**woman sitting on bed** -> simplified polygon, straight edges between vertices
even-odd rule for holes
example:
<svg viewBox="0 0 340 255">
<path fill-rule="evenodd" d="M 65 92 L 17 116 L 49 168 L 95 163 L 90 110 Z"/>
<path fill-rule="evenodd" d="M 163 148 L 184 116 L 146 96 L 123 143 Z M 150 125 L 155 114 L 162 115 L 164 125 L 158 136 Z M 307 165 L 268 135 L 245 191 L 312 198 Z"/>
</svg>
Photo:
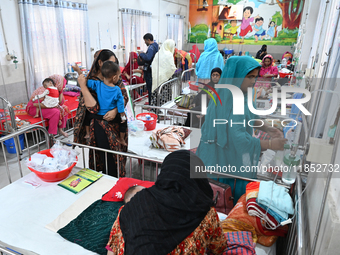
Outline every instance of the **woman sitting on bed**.
<svg viewBox="0 0 340 255">
<path fill-rule="evenodd" d="M 130 52 L 130 55 L 129 60 L 122 72 L 122 76 L 121 74 L 122 79 L 128 83 L 129 84 L 140 84 L 144 83 L 143 75 L 143 71 L 139 69 L 139 67 L 137 61 L 138 56 L 137 53 L 133 52 Z"/>
<path fill-rule="evenodd" d="M 59 132 L 62 136 L 68 137 L 68 134 L 62 130 L 66 127 L 67 117 L 69 112 L 68 107 L 64 105 L 65 100 L 63 94 L 63 90 L 66 84 L 66 80 L 63 76 L 55 74 L 49 77 L 54 83 L 59 92 L 59 105 L 62 107 L 52 108 L 47 108 L 41 109 L 41 113 L 43 118 L 49 120 L 48 132 L 53 135 L 55 135 Z M 34 97 L 44 94 L 46 89 L 42 86 L 33 92 L 28 103 L 27 104 L 26 111 L 30 116 L 35 116 L 38 108 L 34 106 L 34 103 L 38 103 L 38 99 L 37 101 Z M 43 99 L 39 99 L 40 103 L 44 100 Z M 40 116 L 40 110 L 39 113 Z M 60 124 L 59 122 L 60 119 Z"/>
<path fill-rule="evenodd" d="M 170 154 L 164 159 L 161 172 L 154 186 L 141 190 L 132 197 L 130 201 L 121 208 L 117 218 L 112 228 L 109 241 L 107 245 L 108 254 L 144 254 L 152 255 L 169 254 L 205 254 L 208 249 L 213 254 L 221 254 L 225 250 L 227 245 L 216 210 L 213 206 L 213 192 L 207 179 L 194 179 L 190 178 L 190 171 L 195 171 L 195 166 L 204 167 L 203 162 L 194 154 L 189 151 L 183 150 L 179 150 Z"/>
</svg>

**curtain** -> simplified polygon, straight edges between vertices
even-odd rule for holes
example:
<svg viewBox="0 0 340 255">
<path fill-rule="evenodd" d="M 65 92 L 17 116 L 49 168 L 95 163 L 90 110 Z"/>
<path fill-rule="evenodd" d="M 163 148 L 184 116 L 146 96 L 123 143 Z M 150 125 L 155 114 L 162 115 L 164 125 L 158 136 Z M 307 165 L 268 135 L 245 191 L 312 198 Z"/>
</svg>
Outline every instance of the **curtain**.
<svg viewBox="0 0 340 255">
<path fill-rule="evenodd" d="M 74 62 L 82 62 L 83 66 L 90 66 L 90 59 L 86 60 L 87 56 L 90 56 L 89 51 L 89 40 L 87 10 L 87 5 L 57 0 L 56 1 L 46 0 L 18 0 L 23 44 L 23 50 L 25 62 L 25 70 L 27 90 L 30 96 L 36 88 L 40 87 L 43 80 L 53 74 L 59 74 L 64 75 L 67 71 L 67 64 Z"/>
<path fill-rule="evenodd" d="M 184 32 L 184 16 L 171 14 L 167 14 L 167 28 L 168 26 L 167 33 L 167 39 L 172 39 L 175 41 L 177 49 L 182 50 L 183 46 Z"/>
<path fill-rule="evenodd" d="M 120 9 L 121 13 L 123 30 L 122 29 L 123 35 L 123 44 L 125 48 L 124 64 L 128 62 L 129 56 L 128 52 L 136 52 L 138 48 L 146 53 L 147 47 L 144 42 L 143 37 L 146 33 L 151 33 L 151 19 L 152 13 L 138 10 L 128 9 Z"/>
</svg>

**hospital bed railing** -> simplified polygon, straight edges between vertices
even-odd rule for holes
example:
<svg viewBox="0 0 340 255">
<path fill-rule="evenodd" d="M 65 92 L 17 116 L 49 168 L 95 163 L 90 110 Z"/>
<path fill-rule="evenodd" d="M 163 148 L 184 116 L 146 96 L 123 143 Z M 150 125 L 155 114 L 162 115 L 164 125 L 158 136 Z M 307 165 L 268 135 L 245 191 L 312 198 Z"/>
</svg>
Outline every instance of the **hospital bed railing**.
<svg viewBox="0 0 340 255">
<path fill-rule="evenodd" d="M 196 70 L 195 68 L 190 68 L 182 72 L 181 77 L 181 83 L 182 85 L 181 87 L 182 91 L 185 87 L 189 86 L 188 81 L 192 80 L 195 81 L 197 79 Z M 188 73 L 192 74 L 190 75 L 190 79 L 186 79 Z M 193 74 L 195 75 L 192 75 Z M 191 78 L 192 77 L 194 78 Z"/>
<path fill-rule="evenodd" d="M 165 107 L 143 105 L 142 105 L 140 105 L 142 113 L 143 111 L 147 112 L 153 109 L 157 113 L 158 119 L 158 123 L 161 123 L 162 120 L 164 124 L 176 125 L 177 124 L 184 124 L 188 113 L 193 114 L 201 115 L 203 114 L 199 111 L 194 111 L 187 109 L 181 109 Z M 200 120 L 199 129 L 203 124 L 200 118 Z M 191 117 L 190 126 L 191 128 L 192 126 L 192 119 Z M 177 121 L 176 123 L 174 122 Z"/>
<path fill-rule="evenodd" d="M 162 83 L 158 88 L 157 95 L 157 106 L 161 106 L 161 98 L 167 102 L 171 101 L 172 100 L 177 97 L 180 93 L 179 88 L 179 80 L 178 78 L 174 78 L 172 79 Z M 165 92 L 165 89 L 168 89 L 169 85 L 171 93 L 169 93 Z"/>
<path fill-rule="evenodd" d="M 135 107 L 136 102 L 137 102 L 147 97 L 148 97 L 148 93 L 145 94 L 147 95 L 143 95 L 144 92 L 147 92 L 146 83 L 139 83 L 141 84 L 126 85 L 126 88 L 129 90 L 133 107 L 134 109 Z M 134 94 L 135 90 L 140 96 L 141 97 L 137 98 L 134 97 L 135 93 Z M 136 79 L 134 76 L 132 79 Z"/>
<path fill-rule="evenodd" d="M 15 118 L 15 114 L 12 106 L 10 102 L 6 99 L 0 96 L 0 100 L 1 102 L 0 106 L 3 111 L 4 112 L 0 112 L 0 130 L 3 134 L 7 134 L 17 130 L 17 128 Z"/>
<path fill-rule="evenodd" d="M 47 130 L 43 127 L 39 125 L 31 125 L 20 129 L 14 132 L 0 138 L 0 142 L 2 150 L 2 154 L 4 158 L 4 162 L 9 182 L 12 183 L 12 179 L 10 171 L 9 162 L 8 157 L 6 153 L 4 142 L 12 138 L 13 138 L 14 143 L 16 151 L 16 162 L 18 166 L 19 172 L 21 177 L 23 177 L 22 167 L 21 162 L 23 152 L 27 151 L 28 155 L 26 156 L 30 157 L 33 152 L 32 148 L 37 148 L 37 152 L 41 150 L 41 148 L 48 149 L 50 148 L 50 143 L 49 134 Z M 37 142 L 39 140 L 39 136 L 43 133 L 45 137 L 44 142 L 46 146 L 42 147 L 40 142 L 36 143 L 33 147 L 29 146 L 29 142 L 27 136 L 28 132 L 31 132 L 36 135 Z M 19 137 L 19 136 L 23 134 L 25 139 L 23 144 L 27 146 L 25 150 L 17 149 L 21 147 Z"/>
<path fill-rule="evenodd" d="M 80 144 L 72 142 L 60 140 L 61 143 L 74 146 L 74 147 L 78 147 L 81 151 L 82 156 L 83 160 L 83 166 L 85 167 L 89 167 L 89 164 L 86 164 L 85 155 L 85 149 L 91 150 L 93 154 L 94 162 L 94 170 L 97 170 L 96 167 L 95 153 L 98 152 L 104 152 L 105 154 L 105 166 L 106 172 L 104 173 L 108 174 L 107 170 L 108 166 L 108 155 L 114 155 L 117 159 L 117 174 L 118 174 L 117 178 L 120 178 L 119 173 L 119 167 L 120 169 L 119 160 L 119 156 L 123 156 L 130 160 L 129 161 L 129 172 L 131 177 L 132 175 L 132 160 L 134 159 L 139 160 L 141 161 L 142 169 L 142 180 L 145 180 L 145 162 L 155 163 L 155 177 L 156 179 L 159 173 L 158 169 L 160 165 L 163 161 L 158 159 L 141 156 L 138 155 L 133 153 L 116 151 L 105 149 L 100 148 L 87 145 Z"/>
</svg>

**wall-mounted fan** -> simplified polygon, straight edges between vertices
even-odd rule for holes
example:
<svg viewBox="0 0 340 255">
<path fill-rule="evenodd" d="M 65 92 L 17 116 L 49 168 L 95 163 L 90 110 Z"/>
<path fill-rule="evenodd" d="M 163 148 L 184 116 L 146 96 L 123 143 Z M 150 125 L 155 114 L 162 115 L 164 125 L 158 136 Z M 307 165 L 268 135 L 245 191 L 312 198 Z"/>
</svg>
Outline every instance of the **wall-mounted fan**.
<svg viewBox="0 0 340 255">
<path fill-rule="evenodd" d="M 272 0 L 269 2 L 261 0 L 256 0 L 259 2 L 270 5 L 274 5 L 281 3 L 287 3 L 292 2 L 292 3 L 296 0 L 289 0 L 283 1 L 279 1 L 279 3 L 275 0 Z"/>
</svg>

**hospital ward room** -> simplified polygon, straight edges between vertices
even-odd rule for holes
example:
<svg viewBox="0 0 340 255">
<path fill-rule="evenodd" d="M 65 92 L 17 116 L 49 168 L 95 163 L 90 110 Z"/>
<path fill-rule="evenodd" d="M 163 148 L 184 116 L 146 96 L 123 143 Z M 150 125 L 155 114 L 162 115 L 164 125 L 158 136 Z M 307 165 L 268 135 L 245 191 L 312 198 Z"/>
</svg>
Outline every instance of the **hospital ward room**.
<svg viewBox="0 0 340 255">
<path fill-rule="evenodd" d="M 74 0 L 0 0 L 0 255 L 319 255 L 340 254 L 340 126 L 340 0 Z"/>
</svg>

